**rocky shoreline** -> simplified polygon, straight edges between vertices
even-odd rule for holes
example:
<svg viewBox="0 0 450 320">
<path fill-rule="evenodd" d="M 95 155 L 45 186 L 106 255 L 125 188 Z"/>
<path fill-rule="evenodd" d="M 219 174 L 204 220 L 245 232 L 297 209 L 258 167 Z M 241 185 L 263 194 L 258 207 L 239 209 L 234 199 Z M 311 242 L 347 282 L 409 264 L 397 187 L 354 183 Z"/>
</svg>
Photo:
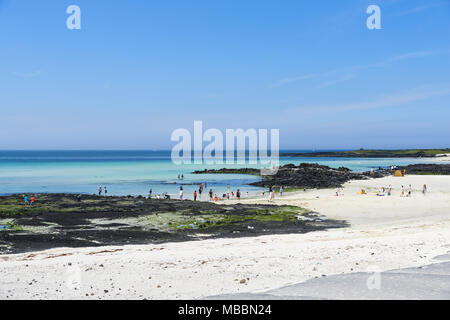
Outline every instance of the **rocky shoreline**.
<svg viewBox="0 0 450 320">
<path fill-rule="evenodd" d="M 350 151 L 312 152 L 308 153 L 294 152 L 290 152 L 280 153 L 280 156 L 285 157 L 334 157 L 357 158 L 431 158 L 438 157 L 443 154 L 450 154 L 450 149 L 448 148 L 446 149 L 414 149 L 392 150 L 367 150 L 363 149 Z"/>
<path fill-rule="evenodd" d="M 367 179 L 370 173 L 356 173 L 351 171 L 347 168 L 343 167 L 336 169 L 331 168 L 327 166 L 315 164 L 302 163 L 298 165 L 290 164 L 280 167 L 275 175 L 267 176 L 263 176 L 263 181 L 251 183 L 251 185 L 265 187 L 272 187 L 279 186 L 299 188 L 310 189 L 334 188 L 341 187 L 346 182 L 353 180 L 360 180 Z"/>
<path fill-rule="evenodd" d="M 381 178 L 387 176 L 392 175 L 394 171 L 384 168 L 378 168 L 377 170 L 364 172 L 352 172 L 350 169 L 343 167 L 336 169 L 323 165 L 307 163 L 302 163 L 298 165 L 288 164 L 280 167 L 275 175 L 261 175 L 260 170 L 253 168 L 229 169 L 224 168 L 215 170 L 211 170 L 195 171 L 196 174 L 249 174 L 261 176 L 261 181 L 250 183 L 250 185 L 264 187 L 287 187 L 303 189 L 312 189 L 335 188 L 341 187 L 345 183 L 352 180 L 363 180 L 371 178 Z M 400 171 L 406 170 L 407 174 L 450 175 L 450 164 L 414 164 L 412 165 L 397 167 Z"/>
<path fill-rule="evenodd" d="M 194 174 L 241 174 L 256 175 L 260 175 L 261 170 L 253 168 L 238 168 L 234 169 L 226 168 L 222 168 L 220 169 L 210 169 L 198 170 L 191 172 Z"/>
<path fill-rule="evenodd" d="M 400 170 L 406 170 L 407 175 L 408 174 L 431 175 L 450 175 L 450 164 L 415 164 L 411 165 L 399 167 Z"/>
<path fill-rule="evenodd" d="M 7 225 L 9 229 L 0 231 L 0 254 L 28 252 L 60 247 L 90 247 L 118 245 L 160 243 L 217 238 L 230 238 L 277 234 L 301 233 L 348 226 L 345 221 L 334 221 L 314 212 L 293 206 L 280 206 L 265 204 L 227 204 L 219 205 L 211 202 L 149 199 L 142 197 L 101 197 L 93 195 L 53 194 L 37 194 L 34 207 L 24 207 L 22 195 L 0 197 L 0 225 Z"/>
<path fill-rule="evenodd" d="M 280 186 L 306 189 L 319 188 L 331 188 L 340 187 L 346 182 L 352 180 L 357 180 L 368 179 L 368 177 L 381 177 L 385 175 L 383 172 L 378 171 L 361 173 L 353 172 L 348 168 L 342 167 L 335 169 L 323 165 L 306 163 L 302 163 L 298 165 L 288 164 L 280 167 L 275 175 L 263 175 L 261 181 L 251 183 L 250 185 L 264 187 L 273 187 Z M 216 170 L 211 170 L 195 171 L 194 174 L 203 174 L 207 173 L 214 174 L 245 174 L 260 175 L 260 170 L 252 168 L 230 169 L 223 168 Z"/>
</svg>

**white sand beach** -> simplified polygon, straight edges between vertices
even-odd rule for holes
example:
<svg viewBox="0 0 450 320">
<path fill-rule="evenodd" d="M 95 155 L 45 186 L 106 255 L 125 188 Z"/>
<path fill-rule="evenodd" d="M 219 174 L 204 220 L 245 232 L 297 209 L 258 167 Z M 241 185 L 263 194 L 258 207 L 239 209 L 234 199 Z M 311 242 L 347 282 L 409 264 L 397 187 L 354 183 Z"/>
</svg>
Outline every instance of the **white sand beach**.
<svg viewBox="0 0 450 320">
<path fill-rule="evenodd" d="M 62 248 L 26 254 L 0 256 L 0 299 L 196 299 L 210 296 L 245 292 L 258 293 L 317 278 L 375 270 L 381 271 L 426 265 L 437 262 L 435 257 L 445 255 L 450 249 L 450 176 L 408 176 L 402 177 L 391 177 L 346 183 L 339 197 L 335 197 L 335 190 L 313 190 L 285 194 L 282 198 L 276 197 L 275 203 L 297 205 L 316 211 L 330 218 L 346 220 L 352 225 L 346 228 L 300 234 L 274 235 L 246 238 L 207 240 L 157 245 L 147 245 L 72 249 Z M 408 187 L 411 183 L 413 190 L 412 197 L 400 197 L 399 192 L 401 185 Z M 378 188 L 393 186 L 393 194 L 389 196 L 376 196 Z M 240 202 L 268 202 L 261 199 L 247 199 Z M 428 193 L 424 196 L 421 192 L 423 184 L 427 185 Z M 357 194 L 361 188 L 367 190 L 367 195 Z"/>
<path fill-rule="evenodd" d="M 446 163 L 450 162 L 450 154 L 446 153 L 448 154 L 439 154 L 432 158 L 431 159 L 436 162 L 445 162 L 443 163 L 448 162 Z"/>
</svg>

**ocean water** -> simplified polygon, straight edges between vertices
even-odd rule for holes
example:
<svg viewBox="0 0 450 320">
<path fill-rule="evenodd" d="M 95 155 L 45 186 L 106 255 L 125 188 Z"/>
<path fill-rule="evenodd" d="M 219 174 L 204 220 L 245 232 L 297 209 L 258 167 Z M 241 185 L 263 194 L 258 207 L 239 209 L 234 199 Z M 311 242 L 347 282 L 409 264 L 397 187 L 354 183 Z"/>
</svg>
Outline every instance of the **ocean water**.
<svg viewBox="0 0 450 320">
<path fill-rule="evenodd" d="M 0 151 L 0 194 L 29 193 L 81 193 L 92 194 L 96 193 L 99 186 L 106 186 L 108 190 L 108 195 L 142 195 L 146 196 L 151 188 L 154 195 L 166 192 L 174 198 L 178 198 L 180 185 L 183 186 L 185 198 L 191 198 L 199 183 L 207 183 L 206 190 L 212 189 L 219 196 L 226 192 L 228 184 L 232 192 L 241 189 L 243 196 L 254 195 L 262 189 L 247 185 L 261 179 L 256 176 L 231 174 L 210 174 L 202 175 L 192 174 L 193 170 L 214 169 L 225 167 L 256 167 L 250 164 L 238 165 L 177 165 L 172 162 L 170 156 L 170 151 Z M 344 166 L 356 171 L 366 171 L 372 168 L 385 167 L 393 165 L 405 165 L 427 161 L 418 159 L 385 159 L 323 158 L 280 158 L 280 164 L 308 162 L 321 164 L 336 168 Z M 183 180 L 178 180 L 178 175 L 185 175 Z"/>
</svg>

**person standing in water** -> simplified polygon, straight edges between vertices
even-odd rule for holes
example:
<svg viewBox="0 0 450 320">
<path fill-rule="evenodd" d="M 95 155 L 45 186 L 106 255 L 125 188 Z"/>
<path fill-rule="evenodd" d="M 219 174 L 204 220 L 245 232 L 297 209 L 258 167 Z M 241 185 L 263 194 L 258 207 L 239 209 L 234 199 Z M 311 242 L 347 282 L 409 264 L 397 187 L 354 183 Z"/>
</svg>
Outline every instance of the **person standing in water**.
<svg viewBox="0 0 450 320">
<path fill-rule="evenodd" d="M 179 194 L 180 196 L 180 200 L 183 200 L 183 188 L 184 187 L 180 186 L 180 190 Z"/>
<path fill-rule="evenodd" d="M 194 191 L 194 201 L 198 200 L 197 199 L 197 193 L 198 192 Z"/>
<path fill-rule="evenodd" d="M 102 188 L 103 187 L 99 186 L 98 191 L 98 196 L 101 196 L 102 192 Z"/>
<path fill-rule="evenodd" d="M 240 200 L 241 194 L 240 190 L 238 189 L 237 188 L 236 196 L 237 200 Z"/>
<path fill-rule="evenodd" d="M 103 189 L 104 189 L 104 195 L 107 196 L 107 188 L 105 185 Z"/>
<path fill-rule="evenodd" d="M 211 188 L 209 191 L 210 202 L 211 201 L 213 200 L 213 192 Z"/>
</svg>

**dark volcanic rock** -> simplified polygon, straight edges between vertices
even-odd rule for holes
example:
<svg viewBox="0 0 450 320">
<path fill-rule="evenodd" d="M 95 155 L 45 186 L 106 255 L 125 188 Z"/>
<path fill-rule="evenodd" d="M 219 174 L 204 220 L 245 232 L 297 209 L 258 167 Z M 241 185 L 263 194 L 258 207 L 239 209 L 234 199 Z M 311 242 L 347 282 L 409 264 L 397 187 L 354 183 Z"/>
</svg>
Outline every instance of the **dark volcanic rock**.
<svg viewBox="0 0 450 320">
<path fill-rule="evenodd" d="M 199 170 L 193 171 L 193 174 L 243 174 L 254 175 L 258 175 L 260 174 L 260 170 L 259 169 L 251 168 L 242 168 L 232 169 L 226 168 L 222 168 L 220 169 L 211 169 Z"/>
<path fill-rule="evenodd" d="M 426 174 L 445 175 L 449 175 L 450 173 L 450 164 L 412 164 L 414 165 L 402 166 L 404 167 L 399 167 L 400 170 L 406 170 L 407 175 L 408 174 Z"/>
<path fill-rule="evenodd" d="M 119 245 L 157 243 L 227 237 L 240 237 L 270 234 L 301 233 L 348 226 L 346 222 L 323 218 L 299 207 L 264 204 L 225 204 L 221 205 L 209 202 L 179 200 L 147 199 L 143 197 L 103 197 L 92 195 L 49 194 L 34 194 L 36 201 L 31 208 L 23 205 L 23 195 L 0 196 L 0 218 L 12 224 L 13 228 L 0 231 L 0 254 L 25 252 L 60 247 L 112 246 Z"/>
<path fill-rule="evenodd" d="M 427 157 L 431 158 L 436 156 L 437 154 L 441 154 L 450 153 L 450 148 L 444 149 L 413 149 L 391 150 L 364 150 L 364 149 L 349 151 L 341 151 L 302 153 L 296 152 L 292 153 L 280 153 L 280 156 L 285 157 L 334 157 L 357 158 L 422 158 Z"/>
<path fill-rule="evenodd" d="M 350 169 L 342 167 L 338 169 L 334 169 L 327 166 L 316 164 L 301 163 L 300 165 L 296 166 L 291 164 L 280 167 L 277 173 L 271 176 L 264 176 L 262 181 L 253 183 L 254 186 L 262 186 L 267 187 L 280 186 L 304 188 L 329 188 L 340 187 L 344 183 L 350 180 L 358 180 L 367 179 L 370 173 L 359 173 L 351 172 Z"/>
</svg>

